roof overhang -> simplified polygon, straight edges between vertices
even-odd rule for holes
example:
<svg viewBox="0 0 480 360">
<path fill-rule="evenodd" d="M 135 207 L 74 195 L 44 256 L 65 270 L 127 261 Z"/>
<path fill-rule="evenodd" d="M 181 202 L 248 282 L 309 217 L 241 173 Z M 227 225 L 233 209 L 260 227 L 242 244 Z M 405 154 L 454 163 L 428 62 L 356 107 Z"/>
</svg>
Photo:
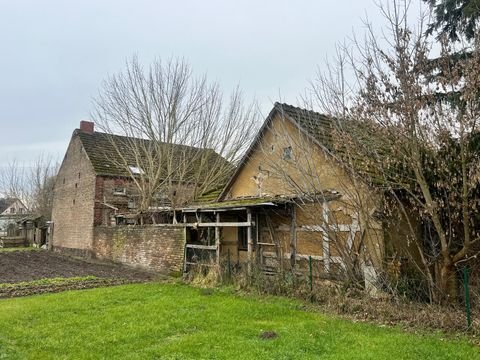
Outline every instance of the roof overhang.
<svg viewBox="0 0 480 360">
<path fill-rule="evenodd" d="M 254 207 L 276 207 L 290 203 L 293 203 L 293 200 L 288 198 L 241 198 L 243 199 L 238 199 L 220 202 L 201 204 L 193 205 L 188 207 L 177 209 L 185 213 L 206 212 L 235 211 L 239 211 Z"/>
</svg>

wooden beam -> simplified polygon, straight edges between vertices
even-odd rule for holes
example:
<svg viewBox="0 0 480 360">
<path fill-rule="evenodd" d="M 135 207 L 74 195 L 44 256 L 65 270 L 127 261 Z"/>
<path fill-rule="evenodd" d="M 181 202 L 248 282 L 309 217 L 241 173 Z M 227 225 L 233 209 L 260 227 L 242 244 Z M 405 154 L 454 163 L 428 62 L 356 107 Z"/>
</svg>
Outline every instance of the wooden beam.
<svg viewBox="0 0 480 360">
<path fill-rule="evenodd" d="M 212 245 L 202 245 L 192 244 L 188 244 L 187 243 L 186 248 L 198 249 L 209 250 L 216 250 L 216 246 Z"/>
<path fill-rule="evenodd" d="M 206 212 L 212 212 L 216 213 L 217 212 L 236 211 L 243 211 L 247 208 L 245 207 L 234 207 L 230 208 L 214 208 L 210 209 L 206 208 L 200 209 L 180 209 L 183 213 L 187 213 Z"/>
<path fill-rule="evenodd" d="M 291 256 L 290 259 L 291 267 L 294 268 L 296 264 L 296 247 L 297 242 L 296 227 L 296 205 L 292 203 L 291 208 L 291 218 L 290 239 L 290 252 Z"/>
<path fill-rule="evenodd" d="M 218 266 L 220 263 L 220 228 L 221 227 L 217 226 L 215 228 L 215 237 L 216 255 L 216 260 Z M 220 224 L 220 213 L 217 212 L 216 215 L 216 223 L 219 224 Z"/>
<path fill-rule="evenodd" d="M 184 260 L 183 269 L 183 273 L 186 274 L 187 270 L 187 231 L 187 227 L 184 227 L 183 229 L 183 233 L 184 239 L 183 237 L 184 243 Z M 184 213 L 183 215 L 183 222 L 186 223 L 187 219 L 186 215 Z"/>
<path fill-rule="evenodd" d="M 323 244 L 322 248 L 323 252 L 324 270 L 327 274 L 330 270 L 330 251 L 329 234 L 324 229 L 323 234 Z M 323 219 L 325 226 L 325 228 L 327 228 L 329 223 L 329 211 L 327 203 L 323 203 L 325 204 L 322 204 L 323 210 Z"/>
<path fill-rule="evenodd" d="M 247 246 L 248 256 L 248 270 L 251 275 L 252 270 L 253 250 L 252 228 L 252 217 L 251 210 L 248 208 L 246 209 L 247 213 L 247 223 L 249 224 L 247 228 L 247 240 L 248 248 Z"/>
<path fill-rule="evenodd" d="M 252 221 L 248 221 L 246 222 L 224 222 L 216 223 L 218 222 L 205 223 L 201 222 L 197 223 L 187 223 L 177 224 L 182 226 L 191 227 L 248 227 L 253 226 L 256 224 Z"/>
</svg>

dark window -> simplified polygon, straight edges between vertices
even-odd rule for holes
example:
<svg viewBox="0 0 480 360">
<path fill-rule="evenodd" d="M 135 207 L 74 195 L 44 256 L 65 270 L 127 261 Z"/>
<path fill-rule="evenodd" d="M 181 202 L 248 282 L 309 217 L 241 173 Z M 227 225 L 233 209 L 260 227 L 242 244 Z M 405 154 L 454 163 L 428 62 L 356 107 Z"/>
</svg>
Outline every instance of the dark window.
<svg viewBox="0 0 480 360">
<path fill-rule="evenodd" d="M 291 160 L 292 158 L 292 148 L 290 145 L 289 147 L 285 147 L 283 150 L 283 159 L 286 160 Z"/>
<path fill-rule="evenodd" d="M 75 205 L 75 199 L 73 199 L 73 205 Z"/>
<path fill-rule="evenodd" d="M 239 227 L 238 230 L 238 249 L 241 250 L 248 250 L 247 230 L 247 228 L 245 227 Z"/>
<path fill-rule="evenodd" d="M 113 194 L 116 195 L 126 195 L 126 188 L 124 187 L 120 187 L 118 186 L 113 189 Z"/>
<path fill-rule="evenodd" d="M 63 184 L 65 184 L 65 178 L 63 178 Z"/>
<path fill-rule="evenodd" d="M 75 188 L 79 187 L 78 186 L 77 182 L 76 184 L 75 182 Z"/>
<path fill-rule="evenodd" d="M 79 180 L 80 179 L 81 173 L 79 171 L 78 176 Z"/>
</svg>

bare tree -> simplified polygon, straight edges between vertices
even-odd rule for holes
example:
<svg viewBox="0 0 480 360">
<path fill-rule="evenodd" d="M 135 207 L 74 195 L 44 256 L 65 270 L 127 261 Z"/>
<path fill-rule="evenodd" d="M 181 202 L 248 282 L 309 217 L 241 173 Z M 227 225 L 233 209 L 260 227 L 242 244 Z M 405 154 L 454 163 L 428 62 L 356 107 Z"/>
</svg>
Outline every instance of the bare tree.
<svg viewBox="0 0 480 360">
<path fill-rule="evenodd" d="M 43 217 L 48 221 L 51 217 L 53 202 L 53 190 L 55 179 L 59 166 L 58 162 L 54 161 L 52 157 L 40 155 L 31 164 L 23 163 L 13 160 L 6 165 L 2 170 L 0 174 L 0 188 L 6 197 L 16 198 L 22 201 L 29 211 Z"/>
<path fill-rule="evenodd" d="M 295 216 L 300 222 L 296 225 L 297 237 L 311 242 L 312 234 L 320 247 L 313 257 L 316 265 L 315 272 L 320 276 L 340 277 L 356 286 L 364 286 L 366 268 L 373 272 L 368 285 L 373 285 L 375 274 L 381 270 L 383 255 L 381 221 L 376 215 L 382 208 L 381 195 L 347 167 L 333 148 L 334 134 L 338 119 L 284 104 L 277 104 L 280 112 L 269 128 L 271 141 L 260 144 L 263 155 L 261 168 L 255 178 L 260 196 L 269 196 L 268 191 L 282 189 L 283 193 L 294 201 L 296 208 Z M 295 255 L 302 257 L 313 254 L 299 253 Z M 295 251 L 302 252 L 301 246 Z"/>
<path fill-rule="evenodd" d="M 217 83 L 208 81 L 206 76 L 197 77 L 193 75 L 191 67 L 183 60 L 175 59 L 165 62 L 158 60 L 146 69 L 141 66 L 137 59 L 133 58 L 126 65 L 125 71 L 109 77 L 105 82 L 95 102 L 94 120 L 105 133 L 118 134 L 126 136 L 119 142 L 111 135 L 111 143 L 115 150 L 116 165 L 123 168 L 135 184 L 139 194 L 139 211 L 145 211 L 154 205 L 156 196 L 163 194 L 169 196 L 173 207 L 196 198 L 207 191 L 223 185 L 248 145 L 258 126 L 258 117 L 254 104 L 244 105 L 243 96 L 237 87 L 226 100 Z"/>
<path fill-rule="evenodd" d="M 476 48 L 471 57 L 455 63 L 451 62 L 452 43 L 440 43 L 441 55 L 435 62 L 431 61 L 436 48 L 434 40 L 426 34 L 424 26 L 428 18 L 428 13 L 423 13 L 415 27 L 410 26 L 409 1 L 394 1 L 379 8 L 389 24 L 382 37 L 375 33 L 372 25 L 367 23 L 367 34 L 362 41 L 355 39 L 352 47 L 345 52 L 349 64 L 355 75 L 354 94 L 339 113 L 343 122 L 338 133 L 337 147 L 343 150 L 345 162 L 359 173 L 363 173 L 390 195 L 395 207 L 408 217 L 411 213 L 419 224 L 431 230 L 431 234 L 427 239 L 414 229 L 416 224 L 409 223 L 421 258 L 422 268 L 429 281 L 433 299 L 457 299 L 456 267 L 474 256 L 474 246 L 479 240 L 476 218 L 476 197 L 478 193 L 478 138 L 477 119 L 479 115 L 478 91 L 480 78 L 480 56 Z M 324 88 L 317 88 L 317 94 Z"/>
</svg>

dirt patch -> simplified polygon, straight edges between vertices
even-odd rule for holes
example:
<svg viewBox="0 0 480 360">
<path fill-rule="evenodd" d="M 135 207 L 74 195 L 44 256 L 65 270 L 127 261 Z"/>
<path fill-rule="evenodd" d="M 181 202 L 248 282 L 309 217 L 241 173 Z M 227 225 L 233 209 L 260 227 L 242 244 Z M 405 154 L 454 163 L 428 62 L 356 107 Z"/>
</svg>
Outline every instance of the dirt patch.
<svg viewBox="0 0 480 360">
<path fill-rule="evenodd" d="M 132 282 L 147 281 L 155 279 L 158 275 L 151 273 L 137 270 L 117 264 L 108 264 L 96 262 L 86 261 L 61 255 L 48 251 L 15 251 L 11 252 L 0 252 L 0 283 L 16 283 L 51 278 L 63 278 L 93 276 L 104 279 L 112 279 L 125 282 Z"/>
<path fill-rule="evenodd" d="M 141 281 L 122 279 L 117 279 L 95 278 L 96 279 L 80 280 L 82 281 L 77 280 L 60 284 L 40 284 L 32 283 L 34 284 L 25 283 L 17 284 L 4 288 L 0 288 L 0 298 L 8 298 L 42 294 L 45 293 L 52 293 L 70 290 L 77 290 L 125 284 L 128 283 L 141 282 Z"/>
<path fill-rule="evenodd" d="M 277 338 L 278 336 L 276 332 L 272 331 L 265 331 L 261 333 L 259 337 L 264 340 L 268 340 Z"/>
</svg>

